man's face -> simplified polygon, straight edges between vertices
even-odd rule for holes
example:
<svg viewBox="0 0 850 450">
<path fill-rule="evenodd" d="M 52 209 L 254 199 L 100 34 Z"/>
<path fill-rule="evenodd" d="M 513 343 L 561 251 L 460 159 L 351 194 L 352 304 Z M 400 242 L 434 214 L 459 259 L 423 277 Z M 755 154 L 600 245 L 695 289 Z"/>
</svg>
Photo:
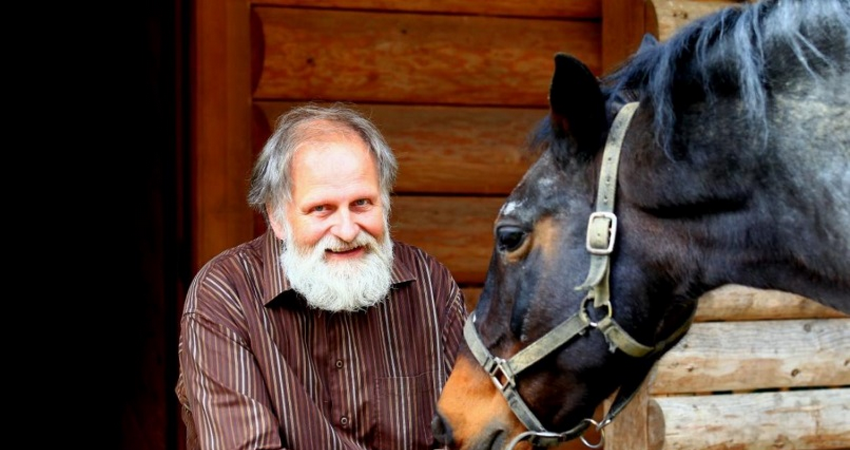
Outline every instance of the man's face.
<svg viewBox="0 0 850 450">
<path fill-rule="evenodd" d="M 293 287 L 303 295 L 312 306 L 328 310 L 355 310 L 370 306 L 380 301 L 389 290 L 392 260 L 392 249 L 377 171 L 371 153 L 366 145 L 358 136 L 333 133 L 323 140 L 312 140 L 304 144 L 296 151 L 292 164 L 292 201 L 286 206 L 286 223 L 280 224 L 273 213 L 269 215 L 275 235 L 286 242 L 281 259 Z"/>
</svg>

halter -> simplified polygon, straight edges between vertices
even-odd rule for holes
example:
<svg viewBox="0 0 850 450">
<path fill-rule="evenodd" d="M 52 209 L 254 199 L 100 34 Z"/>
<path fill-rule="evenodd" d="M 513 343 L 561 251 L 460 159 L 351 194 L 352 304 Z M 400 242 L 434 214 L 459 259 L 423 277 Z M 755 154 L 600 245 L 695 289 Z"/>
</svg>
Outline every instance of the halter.
<svg viewBox="0 0 850 450">
<path fill-rule="evenodd" d="M 617 218 L 614 212 L 617 172 L 621 146 L 630 121 L 638 105 L 638 101 L 627 104 L 620 109 L 611 127 L 604 151 L 596 202 L 596 211 L 589 216 L 586 249 L 591 255 L 590 267 L 586 280 L 575 289 L 588 291 L 578 311 L 563 322 L 507 360 L 491 355 L 484 345 L 474 326 L 476 319 L 474 315 L 464 325 L 464 337 L 475 358 L 489 374 L 493 383 L 503 395 L 514 413 L 528 431 L 521 433 L 510 442 L 506 449 L 513 449 L 520 441 L 527 440 L 533 446 L 551 446 L 580 437 L 583 443 L 590 448 L 598 448 L 604 444 L 604 433 L 597 444 L 589 443 L 582 434 L 592 424 L 601 432 L 630 401 L 642 383 L 643 377 L 638 383 L 619 389 L 615 400 L 602 422 L 598 423 L 590 418 L 584 419 L 572 429 L 559 433 L 546 430 L 521 397 L 516 387 L 516 376 L 575 337 L 583 334 L 589 329 L 596 329 L 602 332 L 609 345 L 609 351 L 613 352 L 619 349 L 630 356 L 639 358 L 654 355 L 667 349 L 687 331 L 693 318 L 693 309 L 690 318 L 669 337 L 651 347 L 641 344 L 633 338 L 614 320 L 609 290 L 610 256 L 614 247 L 617 230 Z M 604 308 L 608 311 L 604 319 L 594 322 L 587 313 L 587 304 L 592 299 L 594 308 Z"/>
</svg>

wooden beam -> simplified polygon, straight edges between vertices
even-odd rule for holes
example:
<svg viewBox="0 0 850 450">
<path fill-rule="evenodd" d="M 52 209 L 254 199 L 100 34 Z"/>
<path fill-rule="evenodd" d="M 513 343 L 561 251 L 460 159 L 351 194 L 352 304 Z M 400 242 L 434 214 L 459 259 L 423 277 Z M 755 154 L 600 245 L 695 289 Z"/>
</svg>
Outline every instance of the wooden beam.
<svg viewBox="0 0 850 450">
<path fill-rule="evenodd" d="M 850 385 L 850 318 L 841 319 L 791 320 L 771 320 L 740 322 L 714 322 L 696 323 L 675 347 L 658 361 L 656 377 L 650 386 L 650 394 L 655 395 L 690 393 L 711 393 L 717 391 L 747 391 L 761 389 L 794 388 L 810 388 Z"/>
<path fill-rule="evenodd" d="M 850 402 L 850 387 L 830 389 L 768 392 L 733 395 L 689 396 L 658 397 L 652 400 L 658 404 L 663 422 L 654 421 L 649 427 L 663 429 L 666 437 L 661 447 L 650 447 L 663 450 L 712 449 L 740 449 L 759 450 L 782 449 L 850 449 L 850 427 L 848 423 L 848 406 Z"/>
<path fill-rule="evenodd" d="M 638 49 L 643 36 L 646 32 L 645 15 L 645 0 L 602 0 L 602 51 L 601 60 L 603 73 L 610 72 L 623 62 Z"/>
<path fill-rule="evenodd" d="M 548 0 L 526 0 L 519 2 L 515 0 L 490 0 L 482 2 L 463 0 L 299 0 L 262 0 L 253 2 L 257 4 L 283 6 L 300 6 L 314 8 L 376 11 L 385 10 L 430 13 L 523 17 L 599 19 L 601 0 L 574 0 L 555 2 Z"/>
<path fill-rule="evenodd" d="M 762 290 L 739 285 L 726 285 L 708 292 L 700 297 L 695 320 L 699 322 L 710 321 L 741 321 L 820 318 L 833 318 L 850 317 L 846 314 L 801 296 L 785 292 L 773 290 Z"/>
<path fill-rule="evenodd" d="M 596 74 L 600 69 L 599 53 L 600 25 L 592 21 L 540 20 L 477 16 L 459 16 L 257 7 L 258 26 L 264 42 L 257 47 L 264 49 L 254 96 L 256 100 L 274 99 L 296 101 L 337 99 L 360 103 L 375 103 L 520 107 L 548 107 L 547 94 L 553 70 L 553 55 L 560 51 L 568 52 L 580 59 Z"/>
<path fill-rule="evenodd" d="M 253 237 L 253 222 L 252 213 L 246 202 L 246 181 L 252 162 L 251 141 L 250 70 L 249 9 L 246 0 L 197 0 L 194 10 L 196 29 L 193 42 L 192 103 L 191 143 L 192 229 L 192 272 L 196 272 L 202 264 L 222 250 Z"/>
</svg>

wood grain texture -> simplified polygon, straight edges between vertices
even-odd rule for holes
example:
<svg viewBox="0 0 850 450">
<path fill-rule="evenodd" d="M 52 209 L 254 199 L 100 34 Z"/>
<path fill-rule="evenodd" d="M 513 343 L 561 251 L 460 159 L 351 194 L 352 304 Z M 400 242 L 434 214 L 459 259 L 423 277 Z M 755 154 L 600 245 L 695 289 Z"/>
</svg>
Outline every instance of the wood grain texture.
<svg viewBox="0 0 850 450">
<path fill-rule="evenodd" d="M 398 196 L 393 198 L 393 206 L 391 216 L 391 233 L 397 239 L 418 246 L 438 259 L 446 265 L 459 283 L 467 284 L 482 283 L 487 269 L 492 248 L 493 237 L 492 226 L 503 200 L 499 198 L 464 197 L 404 196 Z"/>
<path fill-rule="evenodd" d="M 742 0 L 720 0 L 716 1 L 708 0 L 650 0 L 652 8 L 648 9 L 647 30 L 653 34 L 661 41 L 668 39 L 673 33 L 687 23 L 723 8 L 738 5 L 746 2 Z"/>
<path fill-rule="evenodd" d="M 708 292 L 700 297 L 695 320 L 699 322 L 710 321 L 740 321 L 794 319 L 831 318 L 850 317 L 846 314 L 796 294 L 773 290 L 762 290 L 739 285 L 726 285 Z"/>
<path fill-rule="evenodd" d="M 645 0 L 602 0 L 603 19 L 602 24 L 602 70 L 607 73 L 613 70 L 622 63 L 638 49 L 643 36 L 647 31 L 645 15 L 646 4 Z"/>
<path fill-rule="evenodd" d="M 582 60 L 596 73 L 600 68 L 600 26 L 596 21 L 540 20 L 468 16 L 448 16 L 258 7 L 254 9 L 263 42 L 254 49 L 263 51 L 261 70 L 253 97 L 257 100 L 343 100 L 361 103 L 415 103 L 433 105 L 484 105 L 534 107 L 546 107 L 548 90 L 553 68 L 553 55 L 560 51 L 569 52 Z"/>
<path fill-rule="evenodd" d="M 428 193 L 507 196 L 536 157 L 525 150 L 526 139 L 536 124 L 548 113 L 547 109 L 523 109 L 355 104 L 351 106 L 361 111 L 375 123 L 395 152 L 399 165 L 399 171 L 395 194 Z M 256 102 L 257 106 L 264 112 L 263 120 L 268 122 L 265 127 L 272 127 L 274 119 L 299 103 L 287 102 Z"/>
<path fill-rule="evenodd" d="M 246 2 L 235 0 L 199 0 L 194 10 L 197 25 L 194 46 L 193 82 L 191 177 L 192 187 L 192 272 L 197 271 L 203 263 L 228 247 L 250 239 L 253 235 L 252 214 L 245 201 L 246 181 L 252 163 L 251 132 L 250 89 L 250 65 L 249 10 Z"/>
<path fill-rule="evenodd" d="M 496 16 L 599 19 L 600 14 L 600 0 L 574 0 L 555 2 L 548 0 L 531 0 L 519 2 L 512 0 L 491 0 L 479 2 L 466 0 L 407 0 L 403 1 L 393 0 L 262 0 L 251 2 L 256 5 L 298 6 L 314 8 L 395 11 Z"/>
<path fill-rule="evenodd" d="M 651 423 L 651 427 L 663 427 L 666 436 L 661 450 L 692 450 L 699 449 L 724 450 L 831 449 L 850 449 L 850 388 L 830 389 L 770 392 L 735 395 L 657 397 L 653 400 L 663 412 L 664 423 Z"/>
<path fill-rule="evenodd" d="M 650 401 L 648 391 L 644 388 L 637 391 L 630 401 L 616 418 L 604 430 L 605 441 L 604 450 L 629 450 L 645 448 L 647 442 L 651 441 L 650 430 L 647 426 L 647 406 Z M 614 395 L 603 401 L 604 410 L 606 414 L 613 404 Z"/>
<path fill-rule="evenodd" d="M 850 386 L 850 319 L 819 319 L 815 320 L 782 320 L 743 322 L 715 322 L 694 324 L 682 340 L 657 362 L 657 374 L 650 386 L 650 393 L 654 395 L 674 393 L 710 393 L 716 391 L 746 391 L 759 389 Z"/>
</svg>

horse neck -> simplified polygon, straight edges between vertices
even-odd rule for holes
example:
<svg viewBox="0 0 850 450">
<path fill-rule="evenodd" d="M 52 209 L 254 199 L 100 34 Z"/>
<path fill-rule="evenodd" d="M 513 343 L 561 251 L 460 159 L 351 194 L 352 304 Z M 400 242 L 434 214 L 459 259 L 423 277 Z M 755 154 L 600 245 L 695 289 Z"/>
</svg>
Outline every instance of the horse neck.
<svg viewBox="0 0 850 450">
<path fill-rule="evenodd" d="M 676 255 L 664 256 L 681 276 L 685 285 L 708 289 L 730 283 L 797 293 L 844 311 L 850 310 L 850 161 L 847 108 L 838 108 L 848 94 L 816 89 L 805 95 L 779 94 L 768 113 L 763 135 L 748 128 L 737 105 L 732 102 L 696 111 L 681 118 L 677 157 L 671 157 L 650 146 L 625 152 L 621 165 L 622 198 L 641 213 L 634 216 L 636 221 L 650 212 L 666 230 L 659 238 L 659 247 L 680 248 L 680 252 L 664 250 Z M 649 118 L 636 118 L 636 126 L 647 126 Z M 642 233 L 651 234 L 652 226 L 648 225 Z M 810 128 L 817 123 L 817 133 Z"/>
</svg>

